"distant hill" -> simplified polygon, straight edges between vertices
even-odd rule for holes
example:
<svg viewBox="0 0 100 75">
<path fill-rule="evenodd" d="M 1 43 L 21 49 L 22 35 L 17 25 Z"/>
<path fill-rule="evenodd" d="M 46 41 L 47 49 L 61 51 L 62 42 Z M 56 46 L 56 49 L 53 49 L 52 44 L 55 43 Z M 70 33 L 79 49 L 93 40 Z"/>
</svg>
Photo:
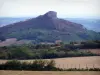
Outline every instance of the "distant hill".
<svg viewBox="0 0 100 75">
<path fill-rule="evenodd" d="M 53 11 L 50 11 L 46 13 L 46 14 L 38 16 L 39 17 L 29 19 L 24 21 L 21 21 L 16 23 L 10 24 L 6 26 L 0 28 L 0 35 L 1 33 L 0 37 L 3 38 L 3 37 L 7 39 L 10 38 L 17 38 L 19 40 L 23 39 L 34 40 L 36 42 L 54 42 L 56 40 L 62 40 L 64 42 L 73 41 L 88 40 L 100 40 L 100 33 L 94 32 L 96 31 L 87 30 L 83 25 L 76 23 L 66 20 L 62 19 L 57 17 L 57 13 Z"/>
<path fill-rule="evenodd" d="M 99 32 L 100 32 L 100 19 L 90 19 L 86 18 L 88 19 L 84 18 L 67 18 L 65 19 L 73 22 L 78 23 L 79 23 L 86 27 L 87 29 L 92 30 Z"/>
<path fill-rule="evenodd" d="M 0 27 L 5 26 L 9 24 L 15 23 L 21 21 L 28 19 L 29 18 L 24 17 L 18 18 L 6 17 L 0 17 Z"/>
</svg>

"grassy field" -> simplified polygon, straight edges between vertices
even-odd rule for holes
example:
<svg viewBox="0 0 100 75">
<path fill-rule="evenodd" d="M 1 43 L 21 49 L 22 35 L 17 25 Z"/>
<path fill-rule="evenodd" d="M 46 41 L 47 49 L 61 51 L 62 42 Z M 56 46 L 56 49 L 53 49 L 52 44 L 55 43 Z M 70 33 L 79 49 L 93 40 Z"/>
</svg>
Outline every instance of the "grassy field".
<svg viewBox="0 0 100 75">
<path fill-rule="evenodd" d="M 0 75 L 100 75 L 100 72 L 92 71 L 5 71 L 1 70 L 0 73 Z"/>
<path fill-rule="evenodd" d="M 66 58 L 62 58 L 52 59 L 55 60 L 56 64 L 56 67 L 63 68 L 63 69 L 66 68 L 64 69 L 71 68 L 88 68 L 86 67 L 90 68 L 94 68 L 92 67 L 99 68 L 100 68 L 100 56 L 92 56 L 88 57 L 78 57 Z M 19 60 L 23 62 L 24 61 L 28 62 L 32 62 L 34 60 Z M 0 63 L 4 63 L 8 60 L 0 60 Z M 49 60 L 51 59 L 47 59 L 45 60 Z"/>
</svg>

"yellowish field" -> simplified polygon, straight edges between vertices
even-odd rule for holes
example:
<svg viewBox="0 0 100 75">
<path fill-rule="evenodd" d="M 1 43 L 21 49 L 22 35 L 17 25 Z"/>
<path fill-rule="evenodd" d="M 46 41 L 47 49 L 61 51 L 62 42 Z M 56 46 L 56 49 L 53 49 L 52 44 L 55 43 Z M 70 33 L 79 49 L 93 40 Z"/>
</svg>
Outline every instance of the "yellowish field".
<svg viewBox="0 0 100 75">
<path fill-rule="evenodd" d="M 0 75 L 100 75 L 100 72 L 92 71 L 5 71 L 1 70 L 0 73 Z"/>
<path fill-rule="evenodd" d="M 58 58 L 60 59 L 55 59 L 55 60 L 57 64 L 56 66 L 57 66 L 61 68 L 87 68 L 85 67 L 91 68 L 95 67 L 96 68 L 100 68 L 100 56 L 95 56 L 91 57 L 79 57 L 65 58 L 60 58 L 62 59 Z"/>
<path fill-rule="evenodd" d="M 95 67 L 96 68 L 100 68 L 100 56 L 93 56 L 89 57 L 78 57 L 66 58 L 62 58 L 52 59 L 55 60 L 56 64 L 56 67 L 63 68 L 87 68 L 85 67 L 91 68 Z M 20 60 L 21 62 L 25 61 L 26 62 L 31 62 L 34 60 Z M 0 63 L 4 63 L 8 60 L 0 60 Z M 47 59 L 45 60 L 49 60 L 51 59 Z"/>
</svg>

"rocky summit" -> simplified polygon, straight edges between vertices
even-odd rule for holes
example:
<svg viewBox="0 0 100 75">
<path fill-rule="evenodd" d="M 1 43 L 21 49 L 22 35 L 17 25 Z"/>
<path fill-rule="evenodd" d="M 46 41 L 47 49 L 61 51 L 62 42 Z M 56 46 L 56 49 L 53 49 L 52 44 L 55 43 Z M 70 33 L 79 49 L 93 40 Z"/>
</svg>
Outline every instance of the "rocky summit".
<svg viewBox="0 0 100 75">
<path fill-rule="evenodd" d="M 50 11 L 45 14 L 43 15 L 48 17 L 51 18 L 56 19 L 57 17 L 57 12 L 51 11 Z"/>
</svg>

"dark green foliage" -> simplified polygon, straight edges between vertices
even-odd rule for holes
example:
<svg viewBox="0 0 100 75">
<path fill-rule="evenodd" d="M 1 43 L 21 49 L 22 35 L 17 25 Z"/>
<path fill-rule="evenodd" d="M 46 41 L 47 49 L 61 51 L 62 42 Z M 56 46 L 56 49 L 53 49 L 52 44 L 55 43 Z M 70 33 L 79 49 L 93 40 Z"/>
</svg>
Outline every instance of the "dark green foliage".
<svg viewBox="0 0 100 75">
<path fill-rule="evenodd" d="M 44 70 L 56 70 L 55 65 L 55 61 L 53 60 L 49 61 L 48 63 L 48 60 L 45 68 L 47 68 Z"/>
<path fill-rule="evenodd" d="M 5 41 L 6 38 L 5 38 L 1 32 L 0 33 L 0 39 L 1 41 Z"/>
<path fill-rule="evenodd" d="M 15 70 L 19 70 L 17 69 L 21 70 L 21 65 L 20 61 L 14 60 L 12 61 L 7 61 L 4 66 L 3 68 L 7 70 L 13 70 L 11 69 Z"/>
<path fill-rule="evenodd" d="M 66 69 L 56 68 L 55 65 L 55 61 L 53 60 L 49 61 L 45 60 L 47 61 L 43 60 L 36 60 L 31 63 L 25 62 L 21 62 L 17 60 L 12 60 L 10 61 L 5 62 L 7 63 L 0 64 L 0 70 L 26 70 L 39 71 L 100 71 L 100 68 L 89 68 L 91 69 L 85 68 L 87 69 L 81 68 L 72 68 Z"/>
<path fill-rule="evenodd" d="M 31 58 L 33 54 L 32 53 L 32 52 L 29 48 L 25 47 L 21 46 L 23 47 L 12 47 L 11 50 L 10 54 L 12 58 Z"/>
<path fill-rule="evenodd" d="M 49 61 L 45 60 L 47 61 L 43 60 L 36 60 L 31 63 L 23 62 L 21 62 L 17 60 L 12 60 L 10 61 L 5 62 L 7 63 L 1 64 L 0 65 L 0 70 L 28 70 L 41 71 L 48 70 L 46 71 L 58 70 L 55 66 L 55 61 L 53 60 Z M 60 70 L 60 69 L 59 68 L 59 70 Z"/>
<path fill-rule="evenodd" d="M 63 70 L 66 71 L 100 71 L 100 68 L 91 68 L 87 69 L 83 68 L 77 69 L 79 68 L 71 68 Z"/>
<path fill-rule="evenodd" d="M 93 49 L 100 48 L 100 41 L 96 41 L 98 40 L 94 41 L 78 42 L 71 42 L 70 44 L 66 44 L 56 45 L 57 44 L 51 45 L 40 44 L 34 45 L 30 44 L 26 45 L 15 46 L 11 46 L 5 47 L 7 46 L 1 47 L 0 48 L 0 59 L 44 59 L 55 58 L 70 57 L 86 56 L 99 56 L 100 54 L 96 54 L 89 51 L 83 51 L 79 49 Z"/>
<path fill-rule="evenodd" d="M 100 41 L 89 41 L 85 42 L 82 42 L 82 46 L 81 47 L 85 49 L 89 49 L 92 48 L 90 49 L 100 48 Z"/>
</svg>

